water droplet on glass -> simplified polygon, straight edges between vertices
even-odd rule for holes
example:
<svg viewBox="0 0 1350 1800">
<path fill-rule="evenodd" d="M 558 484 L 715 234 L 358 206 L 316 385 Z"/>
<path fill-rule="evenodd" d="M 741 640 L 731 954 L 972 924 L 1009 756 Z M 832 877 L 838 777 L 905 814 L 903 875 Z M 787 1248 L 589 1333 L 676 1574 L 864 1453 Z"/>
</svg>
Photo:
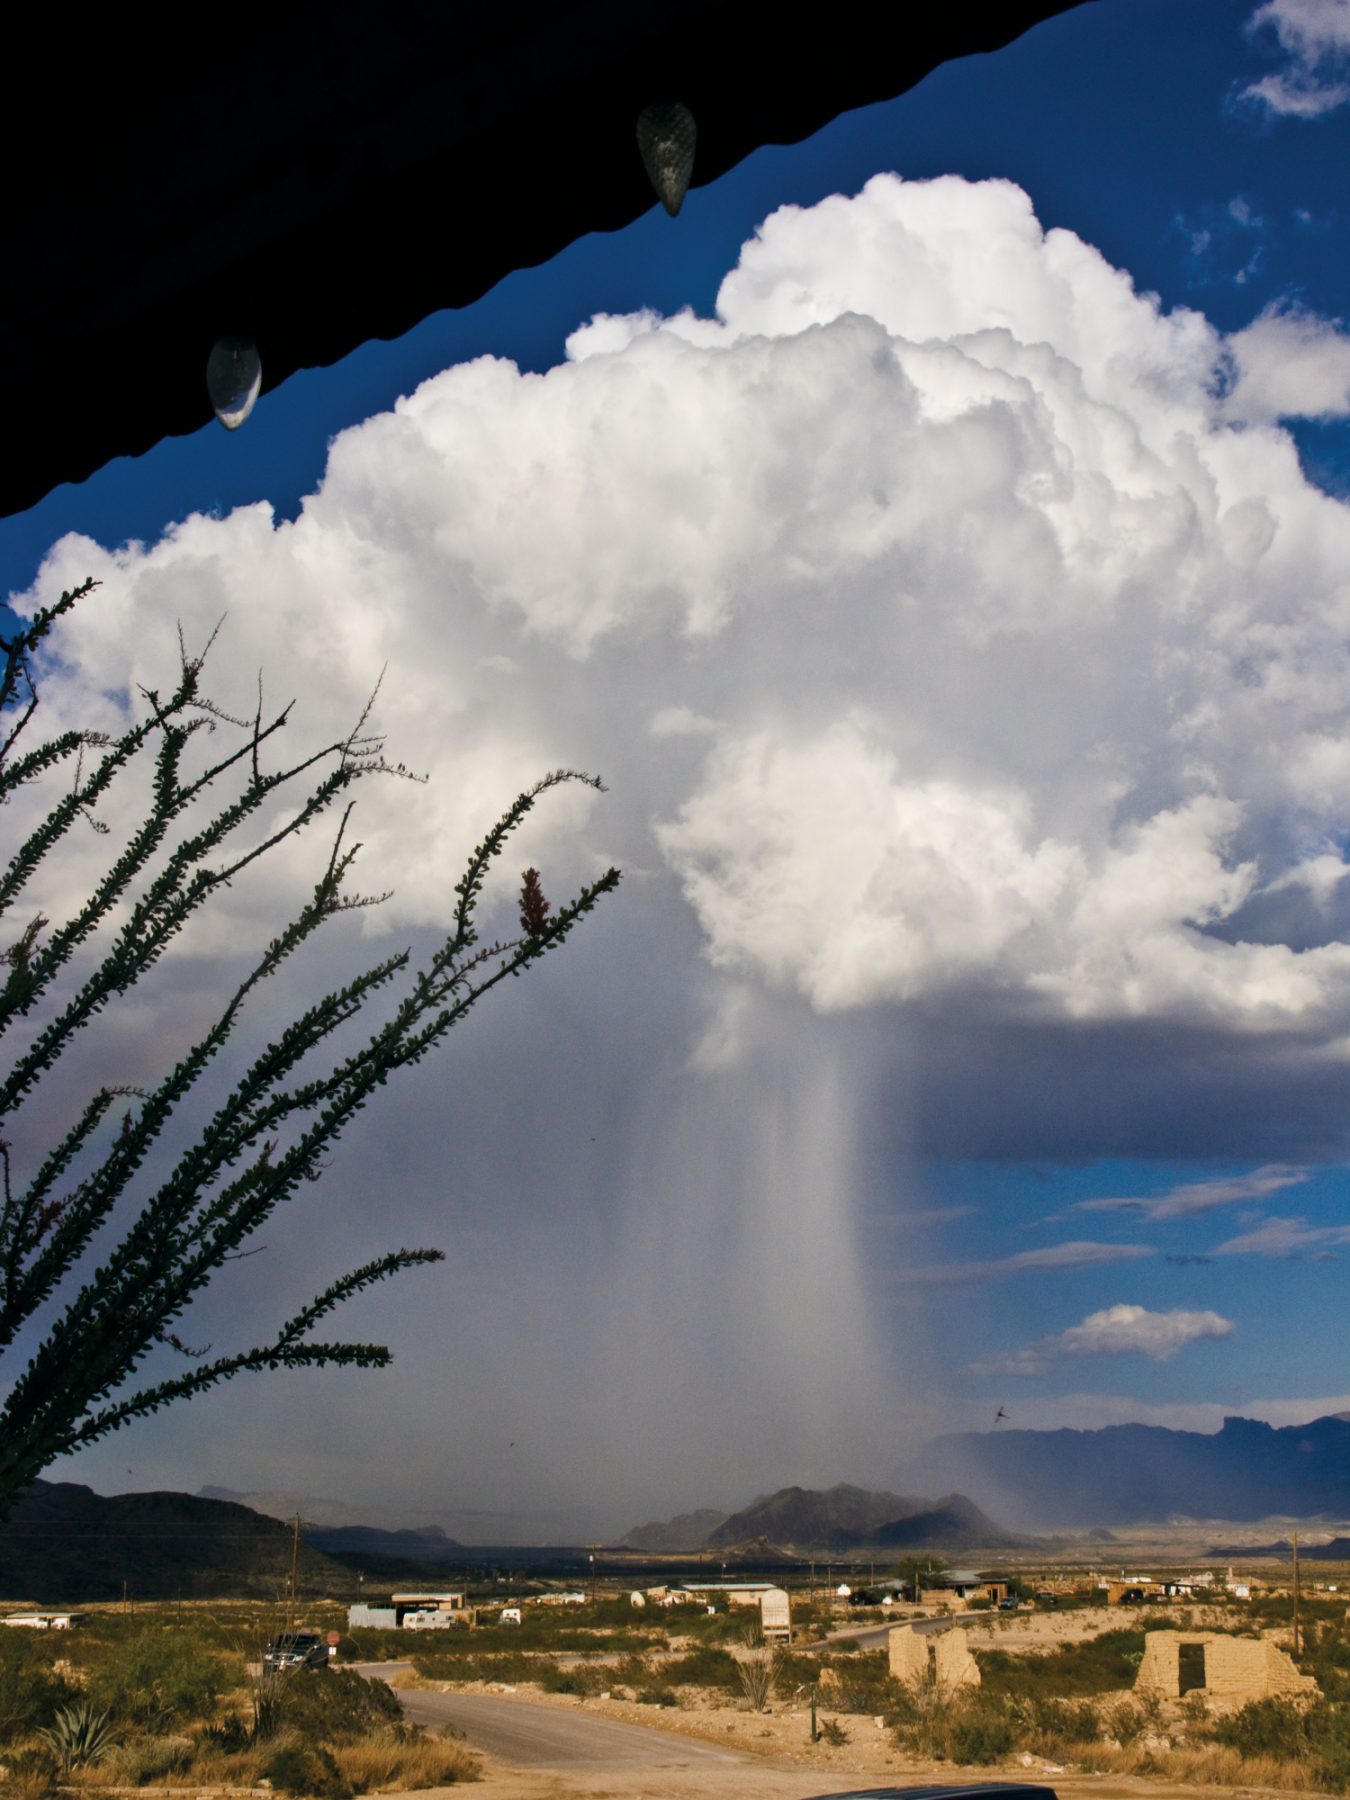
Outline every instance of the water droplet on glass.
<svg viewBox="0 0 1350 1800">
<path fill-rule="evenodd" d="M 680 102 L 652 103 L 642 109 L 637 122 L 637 142 L 646 172 L 659 198 L 670 216 L 678 214 L 692 175 L 697 133 L 696 123 L 690 110 Z"/>
<path fill-rule="evenodd" d="M 259 395 L 262 371 L 258 349 L 251 339 L 234 335 L 225 335 L 217 340 L 209 355 L 206 372 L 208 394 L 216 416 L 227 430 L 235 430 L 248 418 Z"/>
</svg>

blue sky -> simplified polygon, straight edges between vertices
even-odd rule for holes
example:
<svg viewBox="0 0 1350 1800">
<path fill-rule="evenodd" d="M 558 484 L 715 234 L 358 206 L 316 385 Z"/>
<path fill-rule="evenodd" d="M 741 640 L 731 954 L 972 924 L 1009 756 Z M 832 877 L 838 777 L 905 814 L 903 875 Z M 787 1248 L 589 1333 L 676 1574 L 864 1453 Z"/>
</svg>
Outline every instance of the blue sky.
<svg viewBox="0 0 1350 1800">
<path fill-rule="evenodd" d="M 433 1127 L 410 1095 L 339 1164 L 326 1217 L 338 1262 L 436 1224 L 475 1248 L 473 1298 L 362 1303 L 402 1360 L 389 1376 L 286 1381 L 211 1401 L 65 1470 L 101 1486 L 350 1487 L 331 1438 L 357 1431 L 368 1504 L 501 1520 L 527 1466 L 529 1533 L 605 1528 L 793 1480 L 881 1479 L 925 1428 L 984 1421 L 1002 1403 L 1020 1424 L 1101 1424 L 1132 1416 L 1213 1428 L 1227 1410 L 1289 1421 L 1350 1395 L 1341 1339 L 1349 1150 L 1339 651 L 1350 469 L 1350 123 L 1337 47 L 1307 37 L 1311 0 L 1280 0 L 1256 30 L 1254 0 L 1099 0 L 789 148 L 763 150 L 707 190 L 508 280 L 477 305 L 265 393 L 247 426 L 170 442 L 0 524 L 0 592 L 50 588 L 96 571 L 109 599 L 69 698 L 140 676 L 151 617 L 229 618 L 219 665 L 228 684 L 263 661 L 313 689 L 392 655 L 409 757 L 464 793 L 374 842 L 411 871 L 388 929 L 426 934 L 438 910 L 426 844 L 473 825 L 531 758 L 601 767 L 616 791 L 540 841 L 568 873 L 611 851 L 632 873 L 624 897 L 526 996 L 542 1099 L 523 1126 L 500 1097 L 520 1050 L 517 1000 L 489 1025 L 450 1108 L 469 1210 L 441 1218 Z M 434 1419 L 476 1451 L 473 1477 L 452 1477 L 425 1448 L 394 1477 L 390 1453 L 445 1356 L 462 1375 Z M 286 1290 L 296 1262 L 279 1242 L 260 1293 L 207 1303 L 216 1328 Z M 748 1373 L 721 1430 L 681 1437 L 731 1360 Z M 386 1217 L 344 1217 L 396 1143 L 403 1165 Z M 1034 573 L 1054 530 L 1072 603 Z M 732 471 L 702 482 L 702 446 L 722 444 Z M 247 1418 L 251 1457 L 219 1455 Z M 209 958 L 182 975 L 186 995 L 208 987 Z M 1221 567 L 1249 613 L 1232 625 Z M 503 1464 L 498 1435 L 537 1449 Z M 737 465 L 762 471 L 738 501 Z"/>
</svg>

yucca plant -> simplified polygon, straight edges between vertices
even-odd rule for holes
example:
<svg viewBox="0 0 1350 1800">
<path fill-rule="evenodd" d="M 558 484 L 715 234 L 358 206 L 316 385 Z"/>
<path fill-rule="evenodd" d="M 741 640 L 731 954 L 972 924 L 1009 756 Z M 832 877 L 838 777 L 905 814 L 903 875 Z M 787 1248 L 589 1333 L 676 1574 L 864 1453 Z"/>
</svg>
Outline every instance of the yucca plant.
<svg viewBox="0 0 1350 1800">
<path fill-rule="evenodd" d="M 52 1753 L 62 1775 L 98 1762 L 116 1746 L 119 1737 L 108 1712 L 96 1709 L 89 1701 L 79 1701 L 58 1712 L 52 1725 L 40 1729 L 38 1734 Z"/>
</svg>

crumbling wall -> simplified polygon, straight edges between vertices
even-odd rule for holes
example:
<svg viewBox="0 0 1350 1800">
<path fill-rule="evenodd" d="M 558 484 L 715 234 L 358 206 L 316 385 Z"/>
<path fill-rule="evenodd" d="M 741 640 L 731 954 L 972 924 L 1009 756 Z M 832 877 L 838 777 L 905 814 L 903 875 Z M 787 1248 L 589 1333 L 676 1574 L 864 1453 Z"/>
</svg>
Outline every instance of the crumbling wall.
<svg viewBox="0 0 1350 1800">
<path fill-rule="evenodd" d="M 937 1636 L 934 1645 L 934 1670 L 936 1685 L 941 1690 L 979 1686 L 981 1681 L 979 1666 L 969 1649 L 967 1635 L 964 1629 L 957 1627 Z"/>
<path fill-rule="evenodd" d="M 888 1634 L 888 1653 L 889 1673 L 897 1680 L 911 1686 L 935 1685 L 940 1691 L 979 1685 L 981 1677 L 978 1665 L 968 1646 L 967 1634 L 962 1628 L 953 1628 L 934 1636 L 920 1635 L 911 1625 L 892 1627 Z"/>
<path fill-rule="evenodd" d="M 928 1682 L 930 1666 L 930 1651 L 926 1638 L 919 1635 L 911 1625 L 892 1627 L 888 1633 L 888 1662 L 890 1675 L 902 1683 L 918 1686 Z"/>
<path fill-rule="evenodd" d="M 1180 1646 L 1199 1643 L 1205 1651 L 1205 1687 L 1195 1690 L 1206 1697 L 1240 1704 L 1276 1696 L 1311 1696 L 1320 1692 L 1315 1678 L 1300 1674 L 1288 1654 L 1267 1640 L 1247 1639 L 1224 1634 L 1160 1631 L 1146 1633 L 1144 1653 L 1135 1686 L 1135 1692 L 1173 1699 L 1180 1697 Z"/>
</svg>

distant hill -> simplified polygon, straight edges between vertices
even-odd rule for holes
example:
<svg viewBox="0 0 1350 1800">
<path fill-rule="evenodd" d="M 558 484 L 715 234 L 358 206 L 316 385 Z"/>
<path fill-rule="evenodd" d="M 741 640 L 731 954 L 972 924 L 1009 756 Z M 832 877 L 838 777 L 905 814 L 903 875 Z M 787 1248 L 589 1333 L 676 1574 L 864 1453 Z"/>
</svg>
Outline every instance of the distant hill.
<svg viewBox="0 0 1350 1800">
<path fill-rule="evenodd" d="M 618 1541 L 621 1546 L 654 1554 L 668 1554 L 698 1550 L 706 1545 L 711 1533 L 721 1525 L 727 1515 L 716 1509 L 703 1508 L 676 1516 L 665 1522 L 655 1521 L 633 1528 Z"/>
<path fill-rule="evenodd" d="M 1227 1417 L 1219 1433 L 1205 1434 L 1137 1424 L 1109 1426 L 1096 1430 L 1005 1430 L 940 1437 L 926 1447 L 922 1467 L 934 1470 L 941 1481 L 977 1494 L 1003 1516 L 1037 1529 L 1122 1526 L 1177 1517 L 1242 1521 L 1273 1517 L 1350 1519 L 1350 1415 L 1335 1414 L 1283 1429 L 1240 1417 Z"/>
<path fill-rule="evenodd" d="M 740 1544 L 749 1539 L 762 1537 L 784 1546 L 807 1547 L 839 1546 L 868 1541 L 875 1529 L 903 1514 L 927 1507 L 928 1501 L 910 1499 L 887 1492 L 873 1492 L 843 1483 L 826 1490 L 809 1490 L 793 1486 L 758 1498 L 749 1506 L 725 1519 L 707 1538 L 708 1548 Z"/>
<path fill-rule="evenodd" d="M 979 1548 L 1002 1549 L 1039 1547 L 1037 1540 L 1014 1534 L 999 1526 L 964 1495 L 953 1493 L 918 1511 L 892 1521 L 878 1528 L 869 1541 L 873 1545 L 901 1552 L 934 1549 L 956 1552 Z"/>
<path fill-rule="evenodd" d="M 360 1555 L 391 1558 L 401 1562 L 443 1563 L 453 1561 L 463 1552 L 463 1546 L 437 1526 L 391 1530 L 367 1526 L 322 1527 L 302 1524 L 301 1533 L 303 1540 L 326 1555 Z"/>
<path fill-rule="evenodd" d="M 80 1484 L 37 1481 L 24 1492 L 6 1521 L 0 1522 L 0 1596 L 40 1604 L 116 1599 L 126 1591 L 131 1598 L 279 1597 L 289 1580 L 293 1536 L 285 1526 L 237 1504 L 167 1491 L 102 1497 Z M 298 1564 L 300 1594 L 345 1594 L 354 1584 L 348 1571 L 301 1541 Z"/>
<path fill-rule="evenodd" d="M 625 1546 L 656 1553 L 705 1548 L 745 1557 L 772 1549 L 798 1552 L 879 1548 L 895 1550 L 941 1549 L 954 1552 L 975 1548 L 1028 1547 L 1035 1541 L 1017 1537 L 998 1525 L 962 1494 L 953 1493 L 938 1501 L 839 1484 L 825 1491 L 793 1486 L 759 1498 L 730 1517 L 710 1512 L 688 1513 L 670 1521 L 636 1528 L 620 1540 Z M 703 1531 L 701 1542 L 692 1536 L 696 1528 Z"/>
</svg>

